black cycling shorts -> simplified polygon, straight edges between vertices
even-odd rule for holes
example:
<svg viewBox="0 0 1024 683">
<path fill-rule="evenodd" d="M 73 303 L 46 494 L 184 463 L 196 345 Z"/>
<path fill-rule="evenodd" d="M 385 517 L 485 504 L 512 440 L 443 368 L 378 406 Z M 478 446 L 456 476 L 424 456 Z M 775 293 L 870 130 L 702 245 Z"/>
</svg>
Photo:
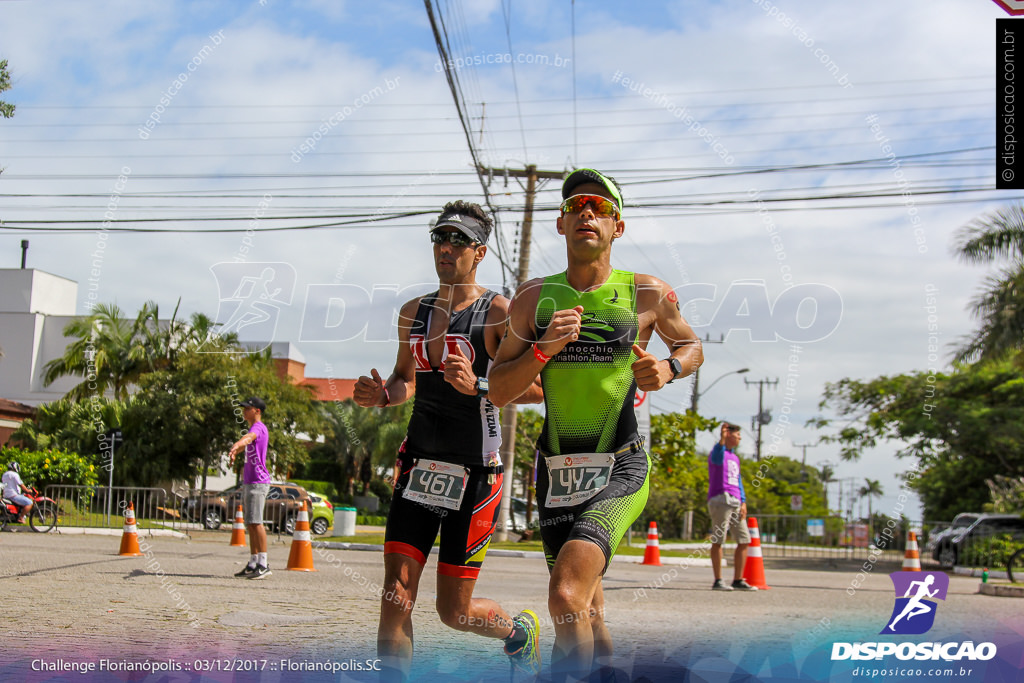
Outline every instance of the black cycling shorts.
<svg viewBox="0 0 1024 683">
<path fill-rule="evenodd" d="M 384 552 L 406 555 L 424 565 L 439 532 L 441 536 L 438 561 L 438 574 L 463 578 L 477 578 L 498 519 L 503 481 L 503 466 L 489 467 L 471 466 L 460 510 L 451 510 L 406 499 L 401 495 L 408 484 L 414 461 L 406 454 L 400 461 L 401 472 L 395 488 L 386 528 Z"/>
<path fill-rule="evenodd" d="M 544 460 L 540 461 L 537 480 L 537 498 L 540 516 L 540 531 L 549 570 L 553 569 L 558 553 L 569 540 L 585 540 L 598 545 L 605 555 L 605 572 L 622 537 L 641 514 L 648 500 L 650 459 L 642 447 L 638 450 L 616 455 L 608 486 L 591 499 L 572 507 L 545 508 L 545 503 L 549 486 L 548 472 Z"/>
</svg>

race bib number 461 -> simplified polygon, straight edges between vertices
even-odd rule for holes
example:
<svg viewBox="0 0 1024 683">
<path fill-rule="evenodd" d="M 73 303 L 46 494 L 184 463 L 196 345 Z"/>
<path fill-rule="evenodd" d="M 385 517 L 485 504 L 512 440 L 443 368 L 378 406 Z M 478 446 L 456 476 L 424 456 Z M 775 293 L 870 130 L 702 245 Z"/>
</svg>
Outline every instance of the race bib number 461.
<svg viewBox="0 0 1024 683">
<path fill-rule="evenodd" d="M 579 454 L 549 456 L 545 458 L 549 474 L 549 485 L 545 506 L 549 508 L 573 506 L 588 500 L 607 487 L 615 460 L 613 454 L 607 453 Z"/>
<path fill-rule="evenodd" d="M 443 462 L 419 459 L 411 472 L 408 485 L 402 494 L 404 498 L 430 506 L 434 506 L 454 510 L 459 510 L 465 491 L 468 471 L 465 467 Z"/>
</svg>

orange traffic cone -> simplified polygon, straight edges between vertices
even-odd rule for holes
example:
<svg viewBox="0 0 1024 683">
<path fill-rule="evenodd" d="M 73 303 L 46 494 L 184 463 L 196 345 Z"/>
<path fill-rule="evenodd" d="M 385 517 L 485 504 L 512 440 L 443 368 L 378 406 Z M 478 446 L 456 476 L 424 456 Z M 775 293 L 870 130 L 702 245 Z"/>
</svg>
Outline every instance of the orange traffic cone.
<svg viewBox="0 0 1024 683">
<path fill-rule="evenodd" d="M 766 584 L 764 570 L 763 557 L 761 547 L 758 523 L 755 517 L 748 517 L 748 528 L 751 539 L 750 545 L 747 550 L 747 555 L 743 570 L 742 578 L 750 585 L 762 590 L 771 588 Z"/>
<path fill-rule="evenodd" d="M 920 560 L 919 550 L 916 535 L 912 530 L 908 534 L 905 554 L 905 558 L 902 565 L 902 571 L 911 571 L 918 572 L 922 571 Z"/>
<path fill-rule="evenodd" d="M 649 527 L 643 562 L 644 565 L 650 565 L 661 566 L 659 544 L 657 526 L 655 521 L 651 521 Z"/>
<path fill-rule="evenodd" d="M 246 547 L 245 529 L 242 506 L 238 504 L 232 529 L 232 533 L 229 546 L 233 547 Z"/>
<path fill-rule="evenodd" d="M 142 556 L 138 541 L 137 530 L 133 504 L 131 501 L 125 513 L 125 517 L 119 555 L 122 556 Z"/>
<path fill-rule="evenodd" d="M 287 570 L 304 571 L 316 571 L 313 565 L 312 548 L 308 512 L 308 500 L 299 512 L 296 521 L 295 529 L 292 535 L 293 540 L 287 565 Z"/>
</svg>

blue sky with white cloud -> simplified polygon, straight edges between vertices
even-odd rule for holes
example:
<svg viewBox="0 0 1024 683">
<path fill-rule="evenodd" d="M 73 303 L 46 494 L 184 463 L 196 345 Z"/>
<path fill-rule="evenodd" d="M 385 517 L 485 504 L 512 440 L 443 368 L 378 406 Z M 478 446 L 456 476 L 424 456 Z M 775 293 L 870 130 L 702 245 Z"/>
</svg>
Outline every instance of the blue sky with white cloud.
<svg viewBox="0 0 1024 683">
<path fill-rule="evenodd" d="M 848 376 L 866 378 L 928 367 L 924 287 L 937 288 L 942 342 L 950 343 L 972 329 L 965 307 L 985 272 L 959 264 L 949 253 L 952 234 L 969 219 L 1022 193 L 993 191 L 993 19 L 1004 15 L 991 0 L 841 3 L 744 1 L 707 3 L 511 2 L 507 35 L 502 2 L 441 3 L 454 57 L 479 62 L 456 69 L 481 162 L 497 168 L 598 166 L 622 180 L 627 202 L 627 234 L 613 252 L 616 266 L 656 274 L 677 288 L 702 283 L 715 286 L 713 301 L 693 302 L 686 314 L 714 338 L 728 333 L 725 344 L 708 344 L 702 384 L 739 367 L 750 367 L 749 379 L 786 378 L 788 343 L 756 343 L 713 322 L 733 283 L 758 280 L 767 301 L 782 296 L 789 282 L 830 288 L 842 296 L 841 323 L 829 338 L 807 344 L 801 357 L 794 425 L 786 430 L 783 453 L 818 437 L 802 423 L 815 414 L 824 383 Z M 4 97 L 18 106 L 15 118 L 0 122 L 0 254 L 6 267 L 18 265 L 20 239 L 30 239 L 29 265 L 82 282 L 89 278 L 97 224 L 63 224 L 86 232 L 38 232 L 40 220 L 101 220 L 120 171 L 131 169 L 118 203 L 116 227 L 245 230 L 263 197 L 270 196 L 256 229 L 349 222 L 334 228 L 255 233 L 246 260 L 288 263 L 297 273 L 293 304 L 281 308 L 276 340 L 294 342 L 308 361 L 307 374 L 348 377 L 391 366 L 395 346 L 388 341 L 303 342 L 299 337 L 306 306 L 309 286 L 332 284 L 425 291 L 435 281 L 425 229 L 430 213 L 452 198 L 482 199 L 422 2 L 246 3 L 7 2 L 0 5 L 0 58 L 9 60 L 14 86 Z M 181 296 L 182 310 L 215 313 L 220 302 L 211 266 L 235 257 L 245 233 L 110 233 L 99 293 L 131 312 L 152 298 L 169 312 Z M 539 190 L 530 273 L 540 275 L 564 268 L 564 247 L 553 228 L 558 184 L 548 181 Z M 749 425 L 757 394 L 729 376 L 700 400 L 704 412 Z M 503 260 L 513 261 L 524 188 L 498 176 L 489 185 L 500 215 Z M 887 494 L 874 508 L 891 507 L 903 468 L 888 446 L 838 469 L 843 477 L 882 477 Z M 655 397 L 656 411 L 689 406 L 690 385 L 680 381 Z M 182 72 L 189 73 L 144 140 L 137 134 Z M 867 117 L 872 116 L 902 165 L 852 163 L 886 156 Z M 500 287 L 497 243 L 493 244 L 479 279 Z M 853 193 L 898 193 L 900 177 L 908 181 L 913 204 L 900 197 L 856 198 Z M 809 449 L 809 462 L 837 461 L 834 448 Z M 295 162 L 294 152 L 323 125 L 328 128 Z M 779 391 L 765 394 L 777 416 L 783 394 Z M 658 94 L 631 91 L 623 79 L 642 84 Z M 191 221 L 129 224 L 130 219 L 170 219 Z M 412 214 L 371 223 L 367 219 L 402 212 Z M 515 65 L 487 62 L 522 57 Z"/>
</svg>

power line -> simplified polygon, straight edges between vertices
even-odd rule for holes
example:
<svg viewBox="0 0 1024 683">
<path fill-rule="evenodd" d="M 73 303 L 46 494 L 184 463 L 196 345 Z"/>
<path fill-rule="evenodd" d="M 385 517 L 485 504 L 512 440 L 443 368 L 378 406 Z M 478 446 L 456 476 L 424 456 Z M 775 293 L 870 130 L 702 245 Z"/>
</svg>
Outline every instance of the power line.
<svg viewBox="0 0 1024 683">
<path fill-rule="evenodd" d="M 490 208 L 495 221 L 495 227 L 500 230 L 497 215 L 485 182 L 480 170 L 482 166 L 473 143 L 471 131 L 463 109 L 463 102 L 458 84 L 458 77 L 453 68 L 449 68 L 450 62 L 447 40 L 443 40 L 435 16 L 431 0 L 424 0 L 425 5 L 437 48 L 444 67 L 444 71 L 458 116 L 464 132 L 468 149 L 473 161 L 473 165 L 482 189 L 486 204 Z M 497 239 L 497 259 L 501 265 L 503 284 L 506 284 L 506 275 L 514 272 L 511 266 L 505 261 L 501 240 Z M 443 18 L 439 14 L 438 18 L 443 22 Z"/>
</svg>

